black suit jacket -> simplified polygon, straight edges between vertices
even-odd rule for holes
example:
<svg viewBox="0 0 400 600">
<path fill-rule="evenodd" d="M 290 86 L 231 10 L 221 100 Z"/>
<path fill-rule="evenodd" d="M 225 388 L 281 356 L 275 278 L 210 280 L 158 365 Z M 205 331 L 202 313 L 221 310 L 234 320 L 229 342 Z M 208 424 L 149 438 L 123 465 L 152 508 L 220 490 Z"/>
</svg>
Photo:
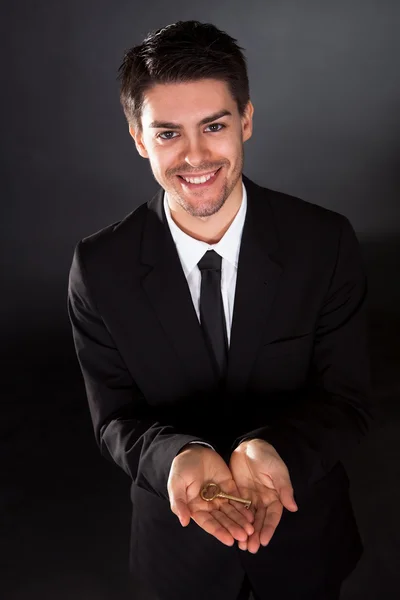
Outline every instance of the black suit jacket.
<svg viewBox="0 0 400 600">
<path fill-rule="evenodd" d="M 226 385 L 218 389 L 185 276 L 163 212 L 163 189 L 123 219 L 80 241 L 75 250 L 69 278 L 68 307 L 78 359 L 82 370 L 96 439 L 102 453 L 120 466 L 131 477 L 132 519 L 130 566 L 139 600 L 177 600 L 188 597 L 227 600 L 235 599 L 245 570 L 261 597 L 265 586 L 292 577 L 299 583 L 344 578 L 354 567 L 363 552 L 348 493 L 349 481 L 341 460 L 355 448 L 367 431 L 371 420 L 369 356 L 366 321 L 367 282 L 357 237 L 348 219 L 332 210 L 259 186 L 243 175 L 248 197 L 248 206 L 240 250 Z M 211 443 L 226 460 L 244 437 L 264 438 L 275 447 L 289 468 L 299 512 L 285 511 L 271 543 L 254 555 L 220 543 L 193 523 L 183 529 L 169 507 L 167 483 L 171 462 L 184 445 L 198 438 Z"/>
</svg>

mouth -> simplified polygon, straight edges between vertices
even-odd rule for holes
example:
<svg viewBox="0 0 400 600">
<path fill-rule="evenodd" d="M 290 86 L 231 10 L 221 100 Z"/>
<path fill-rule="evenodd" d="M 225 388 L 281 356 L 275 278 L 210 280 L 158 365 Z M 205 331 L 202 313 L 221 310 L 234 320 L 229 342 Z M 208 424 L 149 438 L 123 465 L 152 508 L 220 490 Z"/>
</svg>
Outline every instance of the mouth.
<svg viewBox="0 0 400 600">
<path fill-rule="evenodd" d="M 183 188 L 191 190 L 201 189 L 212 186 L 218 178 L 219 174 L 223 167 L 220 168 L 213 172 L 212 172 L 205 176 L 201 177 L 186 177 L 179 175 L 177 176 Z M 187 181 L 186 179 L 190 179 L 192 181 Z"/>
</svg>

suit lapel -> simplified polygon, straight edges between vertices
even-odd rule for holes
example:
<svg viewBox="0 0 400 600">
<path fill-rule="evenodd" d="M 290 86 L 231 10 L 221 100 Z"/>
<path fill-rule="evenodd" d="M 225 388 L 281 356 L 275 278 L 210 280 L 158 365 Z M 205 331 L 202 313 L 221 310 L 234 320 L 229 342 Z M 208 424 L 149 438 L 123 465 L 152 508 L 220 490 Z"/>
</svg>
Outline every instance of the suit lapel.
<svg viewBox="0 0 400 600">
<path fill-rule="evenodd" d="M 227 392 L 239 393 L 245 390 L 250 371 L 267 326 L 266 321 L 277 287 L 282 268 L 277 256 L 278 247 L 276 230 L 267 190 L 258 186 L 243 175 L 243 181 L 246 187 L 248 202 L 239 258 L 226 385 Z M 160 189 L 149 202 L 141 250 L 141 262 L 151 268 L 142 278 L 142 286 L 177 355 L 198 388 L 210 389 L 216 383 L 209 354 L 203 339 L 201 328 L 194 308 L 190 292 L 166 218 L 163 207 L 164 190 Z"/>
<path fill-rule="evenodd" d="M 209 389 L 213 386 L 215 378 L 210 357 L 204 342 L 201 328 L 193 304 L 191 295 L 165 215 L 163 205 L 164 191 L 162 187 L 148 204 L 148 211 L 144 231 L 141 256 L 141 261 L 151 268 L 142 279 L 142 286 L 178 358 L 192 378 L 195 385 Z"/>
</svg>

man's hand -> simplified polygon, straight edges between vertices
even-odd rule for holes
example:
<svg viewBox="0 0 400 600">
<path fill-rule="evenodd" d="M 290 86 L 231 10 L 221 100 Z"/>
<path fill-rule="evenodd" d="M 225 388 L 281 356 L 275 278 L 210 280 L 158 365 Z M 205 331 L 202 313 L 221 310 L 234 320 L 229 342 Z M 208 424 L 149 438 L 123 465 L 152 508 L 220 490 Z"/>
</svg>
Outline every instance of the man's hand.
<svg viewBox="0 0 400 600">
<path fill-rule="evenodd" d="M 252 524 L 254 517 L 252 512 L 239 503 L 234 506 L 226 499 L 217 498 L 208 502 L 201 498 L 200 493 L 206 483 L 211 482 L 218 484 L 225 493 L 238 496 L 238 490 L 229 468 L 222 457 L 215 451 L 205 446 L 193 444 L 188 446 L 175 457 L 172 463 L 167 484 L 171 508 L 172 512 L 178 516 L 182 525 L 188 526 L 191 517 L 200 527 L 226 545 L 232 546 L 235 540 L 244 541 L 255 531 Z"/>
<path fill-rule="evenodd" d="M 261 545 L 266 546 L 271 539 L 280 521 L 284 507 L 294 512 L 298 509 L 293 497 L 293 491 L 288 470 L 286 465 L 272 445 L 260 439 L 247 440 L 239 445 L 231 455 L 229 467 L 239 491 L 240 497 L 252 499 L 251 509 L 254 513 L 254 533 L 249 536 L 248 540 L 239 540 L 238 545 L 240 549 L 256 553 Z M 239 504 L 232 501 L 228 501 L 234 505 Z"/>
</svg>

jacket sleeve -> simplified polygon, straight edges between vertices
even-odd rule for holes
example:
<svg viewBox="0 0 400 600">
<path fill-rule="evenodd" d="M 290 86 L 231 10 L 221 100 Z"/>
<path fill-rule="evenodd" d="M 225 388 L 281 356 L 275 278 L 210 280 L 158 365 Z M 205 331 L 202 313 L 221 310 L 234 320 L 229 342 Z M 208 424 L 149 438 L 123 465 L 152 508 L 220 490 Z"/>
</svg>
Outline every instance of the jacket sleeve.
<svg viewBox="0 0 400 600">
<path fill-rule="evenodd" d="M 353 228 L 348 219 L 343 217 L 338 253 L 329 288 L 320 309 L 316 325 L 313 354 L 309 376 L 309 384 L 301 390 L 271 394 L 271 402 L 287 406 L 286 412 L 268 423 L 237 438 L 232 445 L 231 452 L 245 439 L 260 438 L 272 444 L 287 465 L 295 493 L 316 482 L 331 470 L 337 462 L 348 457 L 360 442 L 376 417 L 372 405 L 369 346 L 367 327 L 367 278 L 364 270 L 360 246 Z"/>
<path fill-rule="evenodd" d="M 163 411 L 161 419 L 149 405 L 132 377 L 117 348 L 110 332 L 107 328 L 97 308 L 93 297 L 90 292 L 82 256 L 82 241 L 76 245 L 69 276 L 68 289 L 68 313 L 71 324 L 76 353 L 83 377 L 96 440 L 102 455 L 118 464 L 131 478 L 136 484 L 168 500 L 167 484 L 170 468 L 173 460 L 183 446 L 198 439 L 198 435 L 190 435 L 177 431 L 173 416 Z"/>
</svg>

